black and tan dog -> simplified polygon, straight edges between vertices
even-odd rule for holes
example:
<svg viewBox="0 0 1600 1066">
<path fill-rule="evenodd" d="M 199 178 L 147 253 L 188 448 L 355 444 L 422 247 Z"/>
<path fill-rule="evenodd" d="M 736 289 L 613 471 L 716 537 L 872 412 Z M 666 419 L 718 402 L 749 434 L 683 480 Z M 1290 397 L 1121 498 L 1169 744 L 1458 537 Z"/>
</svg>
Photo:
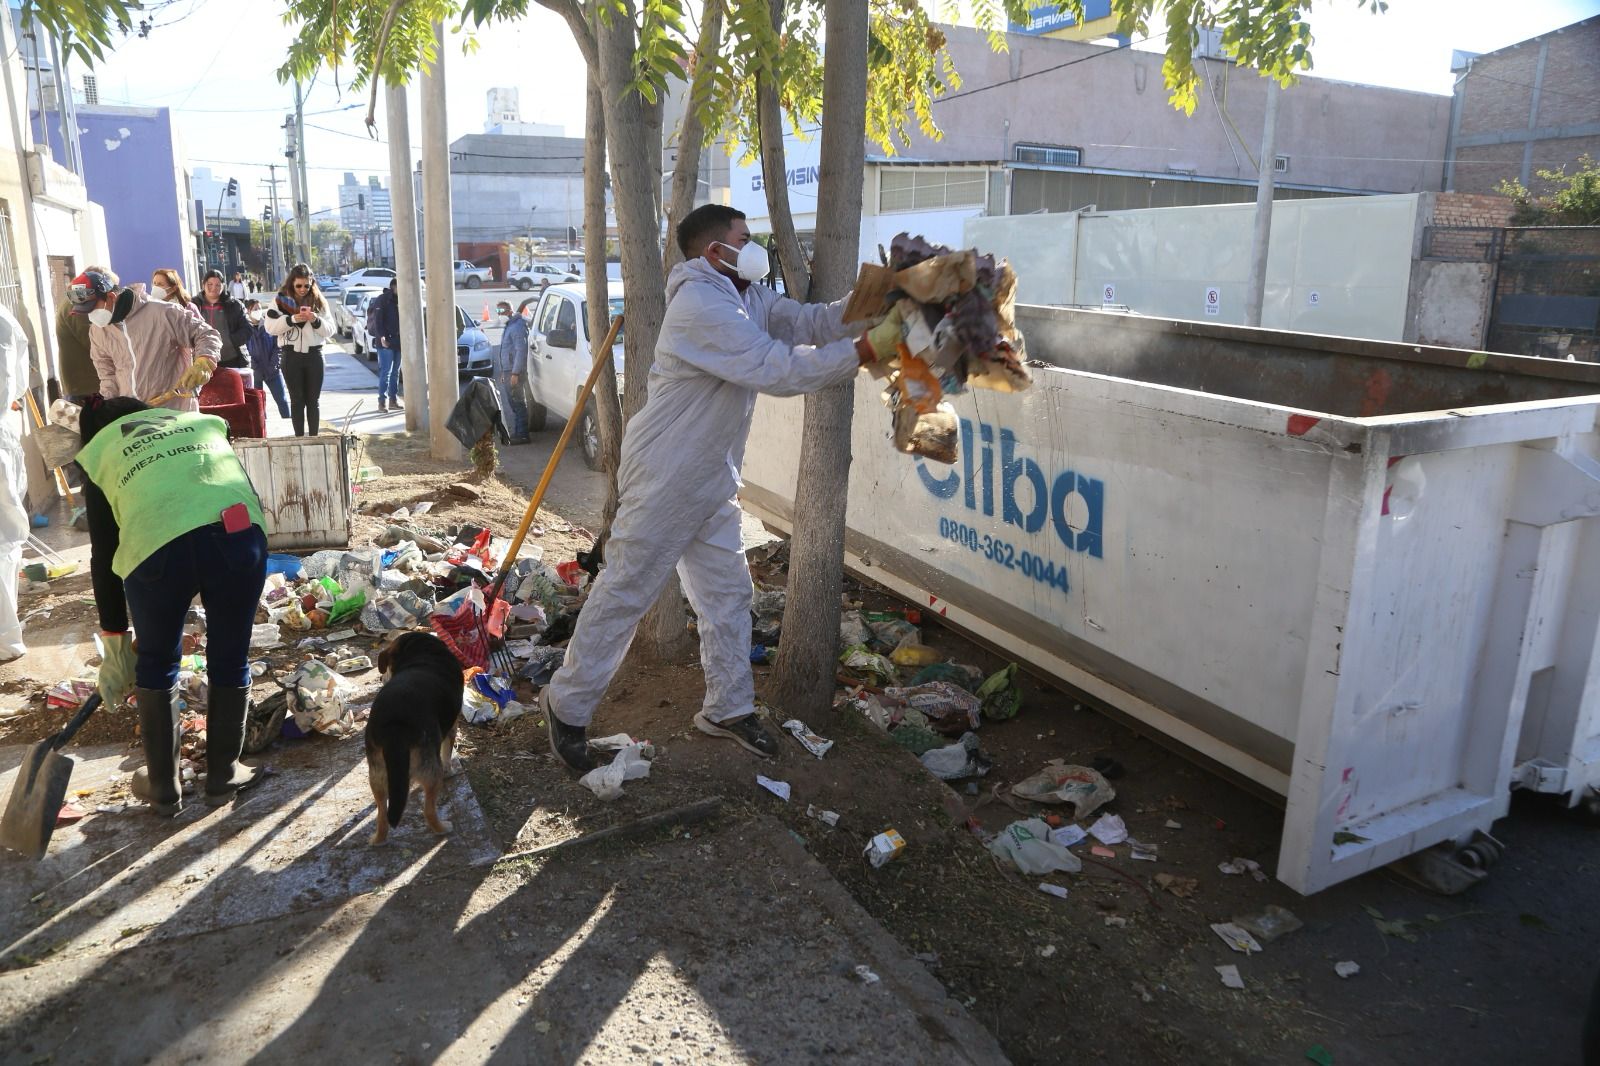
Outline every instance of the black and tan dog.
<svg viewBox="0 0 1600 1066">
<path fill-rule="evenodd" d="M 438 817 L 437 802 L 452 755 L 464 688 L 462 666 L 441 639 L 429 632 L 403 633 L 380 652 L 377 665 L 387 679 L 375 698 L 365 730 L 365 752 L 376 809 L 376 828 L 369 842 L 374 845 L 385 844 L 389 829 L 399 825 L 413 781 L 423 788 L 425 821 L 436 834 L 449 833 L 450 825 Z"/>
</svg>

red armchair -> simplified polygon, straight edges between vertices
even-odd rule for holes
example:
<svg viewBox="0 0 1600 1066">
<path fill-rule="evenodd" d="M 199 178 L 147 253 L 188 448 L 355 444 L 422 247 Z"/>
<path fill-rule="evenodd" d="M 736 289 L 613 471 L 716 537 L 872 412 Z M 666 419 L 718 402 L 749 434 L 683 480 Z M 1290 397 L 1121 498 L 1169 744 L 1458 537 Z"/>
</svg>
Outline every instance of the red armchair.
<svg viewBox="0 0 1600 1066">
<path fill-rule="evenodd" d="M 250 437 L 263 439 L 266 435 L 266 398 L 264 389 L 245 389 L 243 377 L 232 368 L 218 368 L 199 394 L 198 401 L 201 412 L 223 418 L 228 424 L 230 438 Z"/>
</svg>

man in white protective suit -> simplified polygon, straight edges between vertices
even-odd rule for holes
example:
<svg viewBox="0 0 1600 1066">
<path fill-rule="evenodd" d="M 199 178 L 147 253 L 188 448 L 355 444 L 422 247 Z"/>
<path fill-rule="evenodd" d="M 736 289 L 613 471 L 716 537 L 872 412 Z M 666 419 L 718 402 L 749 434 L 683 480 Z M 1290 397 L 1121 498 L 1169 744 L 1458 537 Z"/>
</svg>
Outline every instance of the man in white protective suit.
<svg viewBox="0 0 1600 1066">
<path fill-rule="evenodd" d="M 0 304 L 0 663 L 15 659 L 26 651 L 17 610 L 17 586 L 23 546 L 30 529 L 29 516 L 23 501 L 23 492 L 26 480 L 22 435 L 23 417 L 21 411 L 13 409 L 13 404 L 23 397 L 29 383 L 28 342 L 21 326 L 7 308 Z"/>
<path fill-rule="evenodd" d="M 554 753 L 576 771 L 592 769 L 585 730 L 632 641 L 637 624 L 659 595 L 675 566 L 697 619 L 707 692 L 694 724 L 710 736 L 731 739 L 764 759 L 777 753 L 778 741 L 756 716 L 750 659 L 752 583 L 741 542 L 740 471 L 757 394 L 796 396 L 847 380 L 861 367 L 892 353 L 900 332 L 896 315 L 857 337 L 842 322 L 845 303 L 801 304 L 755 282 L 769 273 L 766 249 L 752 241 L 742 212 L 716 204 L 699 207 L 681 221 L 675 234 L 686 260 L 672 269 L 667 282 L 667 305 L 648 382 L 648 401 L 626 427 L 619 472 L 620 504 L 605 551 L 606 562 L 580 615 L 562 666 L 539 696 Z"/>
</svg>

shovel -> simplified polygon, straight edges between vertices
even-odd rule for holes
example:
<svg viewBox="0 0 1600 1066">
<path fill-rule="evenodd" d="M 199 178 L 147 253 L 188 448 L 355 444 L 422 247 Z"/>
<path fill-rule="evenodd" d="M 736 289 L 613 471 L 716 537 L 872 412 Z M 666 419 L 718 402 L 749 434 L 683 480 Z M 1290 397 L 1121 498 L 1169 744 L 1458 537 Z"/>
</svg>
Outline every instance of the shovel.
<svg viewBox="0 0 1600 1066">
<path fill-rule="evenodd" d="M 42 857 L 51 839 L 76 760 L 60 751 L 102 703 L 99 691 L 91 694 L 66 726 L 55 734 L 30 746 L 23 758 L 6 807 L 0 818 L 0 845 L 35 859 Z"/>
</svg>

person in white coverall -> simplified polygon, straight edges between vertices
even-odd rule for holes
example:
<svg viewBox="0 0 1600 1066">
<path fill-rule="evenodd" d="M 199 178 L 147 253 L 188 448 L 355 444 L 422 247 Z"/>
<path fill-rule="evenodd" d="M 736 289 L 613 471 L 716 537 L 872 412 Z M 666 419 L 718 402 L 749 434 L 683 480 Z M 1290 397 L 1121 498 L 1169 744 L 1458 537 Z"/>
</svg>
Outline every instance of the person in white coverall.
<svg viewBox="0 0 1600 1066">
<path fill-rule="evenodd" d="M 858 368 L 892 351 L 900 323 L 892 319 L 858 338 L 842 322 L 844 304 L 801 304 L 753 282 L 768 274 L 766 249 L 752 242 L 742 212 L 720 205 L 705 205 L 684 217 L 675 234 L 686 261 L 673 268 L 667 282 L 667 305 L 649 378 L 647 403 L 626 427 L 619 472 L 620 501 L 601 571 L 579 617 L 562 665 L 540 696 L 553 752 L 575 770 L 590 770 L 586 728 L 627 651 L 639 621 L 661 592 L 675 565 L 697 620 L 707 693 L 694 722 L 703 733 L 734 740 L 762 758 L 777 752 L 777 739 L 757 720 L 750 657 L 752 583 L 741 542 L 740 471 L 757 393 L 792 397 L 850 379 Z"/>
<path fill-rule="evenodd" d="M 21 326 L 8 309 L 0 304 L 0 662 L 12 660 L 24 654 L 23 632 L 17 609 L 17 587 L 23 547 L 30 529 L 29 517 L 22 497 L 26 480 L 22 437 L 23 415 L 11 405 L 23 397 L 29 382 L 28 344 Z"/>
</svg>

